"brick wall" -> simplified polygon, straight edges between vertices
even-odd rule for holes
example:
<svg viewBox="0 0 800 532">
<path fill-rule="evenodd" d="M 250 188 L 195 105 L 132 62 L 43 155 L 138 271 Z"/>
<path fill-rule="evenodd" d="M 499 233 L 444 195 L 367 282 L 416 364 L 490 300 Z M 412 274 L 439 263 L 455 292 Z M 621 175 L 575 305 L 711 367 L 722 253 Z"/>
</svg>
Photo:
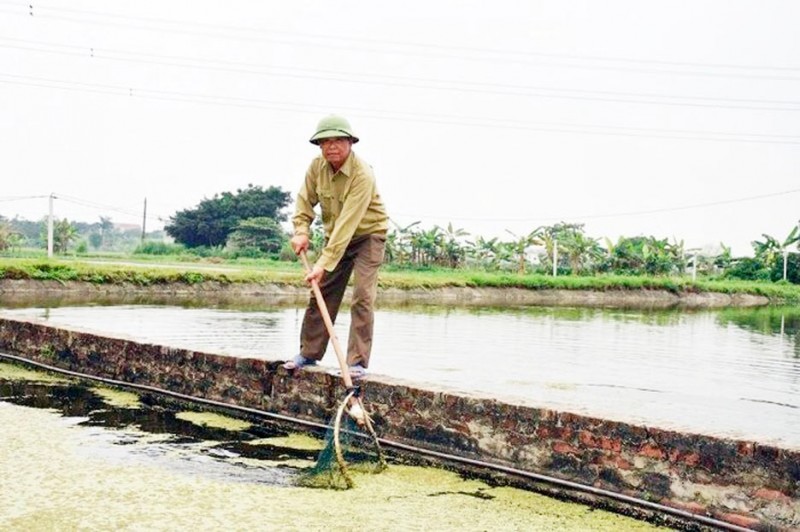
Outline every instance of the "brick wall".
<svg viewBox="0 0 800 532">
<path fill-rule="evenodd" d="M 764 530 L 800 529 L 800 451 L 747 441 L 730 440 L 634 425 L 551 410 L 507 404 L 496 400 L 429 389 L 383 377 L 372 377 L 363 385 L 365 400 L 373 415 L 381 438 L 428 449 L 529 471 L 645 499 L 749 528 Z M 324 423 L 342 394 L 340 380 L 323 369 L 307 370 L 291 375 L 280 367 L 279 361 L 244 359 L 142 343 L 122 338 L 110 338 L 87 332 L 52 327 L 33 321 L 0 318 L 0 351 L 69 370 L 132 383 Z"/>
</svg>

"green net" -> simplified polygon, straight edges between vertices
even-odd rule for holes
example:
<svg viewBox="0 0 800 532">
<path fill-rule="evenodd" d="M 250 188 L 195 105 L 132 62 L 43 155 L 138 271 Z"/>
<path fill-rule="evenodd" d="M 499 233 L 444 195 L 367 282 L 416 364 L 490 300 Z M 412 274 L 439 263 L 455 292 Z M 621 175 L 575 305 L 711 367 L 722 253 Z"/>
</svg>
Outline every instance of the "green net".
<svg viewBox="0 0 800 532">
<path fill-rule="evenodd" d="M 355 391 L 351 391 L 339 405 L 328 426 L 324 446 L 314 466 L 304 471 L 299 478 L 299 484 L 306 487 L 337 489 L 349 489 L 354 487 L 353 475 L 381 473 L 387 466 L 385 459 L 371 421 Z"/>
</svg>

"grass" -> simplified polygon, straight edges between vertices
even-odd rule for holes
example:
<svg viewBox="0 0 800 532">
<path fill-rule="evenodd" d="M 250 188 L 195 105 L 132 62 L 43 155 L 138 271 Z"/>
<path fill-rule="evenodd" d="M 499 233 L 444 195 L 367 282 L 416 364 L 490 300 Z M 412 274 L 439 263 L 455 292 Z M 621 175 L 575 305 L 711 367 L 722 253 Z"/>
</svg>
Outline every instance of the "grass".
<svg viewBox="0 0 800 532">
<path fill-rule="evenodd" d="M 228 261 L 212 258 L 195 260 L 188 262 L 175 257 L 133 256 L 74 256 L 76 257 L 38 258 L 0 257 L 0 279 L 25 279 L 63 282 L 85 282 L 97 284 L 113 284 L 126 283 L 144 286 L 175 283 L 190 284 L 213 282 L 225 284 L 240 283 L 302 285 L 302 271 L 300 263 L 259 259 L 240 259 Z M 614 290 L 666 290 L 673 293 L 702 292 L 762 295 L 782 304 L 800 304 L 800 286 L 781 282 L 776 283 L 732 280 L 699 279 L 693 282 L 689 277 L 664 276 L 660 277 L 601 275 L 588 277 L 566 276 L 553 277 L 548 275 L 440 269 L 408 270 L 389 266 L 381 270 L 379 281 L 382 288 L 417 289 L 432 289 L 445 287 L 548 289 L 607 291 Z"/>
</svg>

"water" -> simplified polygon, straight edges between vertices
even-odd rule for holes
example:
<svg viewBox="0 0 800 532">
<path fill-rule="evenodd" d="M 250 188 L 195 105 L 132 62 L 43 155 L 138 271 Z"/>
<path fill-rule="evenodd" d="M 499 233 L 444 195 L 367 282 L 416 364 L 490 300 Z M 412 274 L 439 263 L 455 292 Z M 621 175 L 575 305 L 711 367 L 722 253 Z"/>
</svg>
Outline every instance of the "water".
<svg viewBox="0 0 800 532">
<path fill-rule="evenodd" d="M 307 436 L 288 434 L 271 425 L 181 409 L 188 407 L 150 395 L 141 396 L 97 386 L 89 388 L 71 379 L 58 379 L 0 362 L 0 529 L 16 531 L 91 530 L 170 531 L 193 530 L 249 531 L 254 530 L 477 530 L 656 530 L 653 525 L 578 504 L 570 504 L 519 489 L 492 486 L 442 470 L 393 464 L 381 475 L 354 475 L 355 489 L 344 491 L 300 488 L 293 479 L 314 461 L 321 443 Z"/>
<path fill-rule="evenodd" d="M 461 309 L 422 307 L 378 310 L 371 371 L 423 385 L 492 397 L 519 404 L 556 409 L 661 428 L 752 440 L 800 450 L 800 308 L 756 309 L 693 312 L 543 308 L 505 309 Z M 238 356 L 283 360 L 296 353 L 303 310 L 294 308 L 237 309 L 134 305 L 8 309 L 3 314 L 40 319 L 55 325 L 71 326 L 160 344 Z M 349 316 L 343 311 L 336 326 L 340 338 L 345 345 Z M 322 365 L 337 367 L 334 353 L 328 351 Z"/>
</svg>

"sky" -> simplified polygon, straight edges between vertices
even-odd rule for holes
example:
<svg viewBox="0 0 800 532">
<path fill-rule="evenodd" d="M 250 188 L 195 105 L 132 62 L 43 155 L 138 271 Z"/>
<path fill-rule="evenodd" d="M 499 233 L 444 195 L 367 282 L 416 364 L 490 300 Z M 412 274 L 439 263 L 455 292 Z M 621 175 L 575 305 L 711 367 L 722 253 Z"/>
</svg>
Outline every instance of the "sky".
<svg viewBox="0 0 800 532">
<path fill-rule="evenodd" d="M 738 255 L 752 255 L 751 242 L 767 234 L 782 241 L 800 221 L 800 3 L 789 0 L 596 1 L 560 0 L 409 0 L 402 2 L 213 0 L 61 1 L 0 0 L 0 216 L 38 220 L 47 214 L 52 193 L 55 217 L 97 223 L 102 215 L 119 224 L 145 224 L 148 231 L 162 228 L 177 211 L 195 208 L 202 200 L 251 185 L 276 186 L 295 195 L 310 161 L 320 151 L 308 141 L 321 117 L 334 113 L 347 117 L 361 140 L 353 149 L 372 165 L 394 228 L 447 226 L 486 238 L 513 240 L 537 228 L 562 222 L 583 224 L 585 233 L 603 243 L 624 237 L 650 236 L 713 252 L 722 243 Z"/>
</svg>

